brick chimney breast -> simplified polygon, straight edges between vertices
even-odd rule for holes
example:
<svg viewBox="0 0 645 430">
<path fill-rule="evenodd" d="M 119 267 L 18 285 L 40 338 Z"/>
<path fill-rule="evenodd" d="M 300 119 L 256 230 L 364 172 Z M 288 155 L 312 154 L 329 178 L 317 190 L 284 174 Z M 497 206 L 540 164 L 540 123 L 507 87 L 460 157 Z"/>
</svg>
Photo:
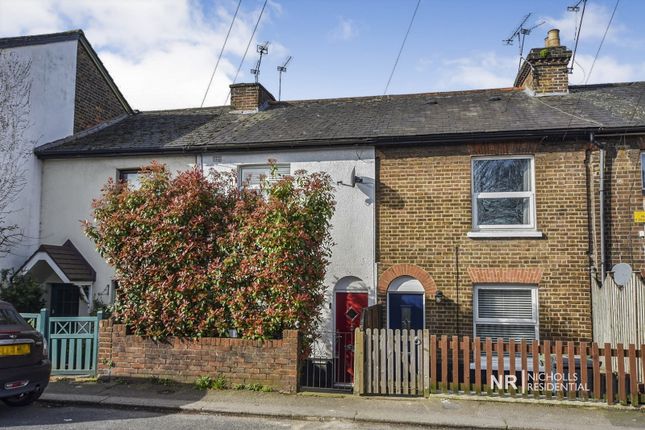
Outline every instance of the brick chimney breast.
<svg viewBox="0 0 645 430">
<path fill-rule="evenodd" d="M 544 95 L 551 95 L 564 94 L 568 93 L 568 64 L 573 53 L 565 47 L 560 45 L 559 30 L 553 29 L 548 32 L 545 41 L 545 48 L 533 48 L 529 53 L 523 62 L 514 83 L 514 87 L 523 87 L 530 93 L 537 96 Z"/>
<path fill-rule="evenodd" d="M 274 96 L 259 83 L 240 83 L 230 85 L 231 95 L 231 105 L 234 111 L 241 113 L 254 113 L 266 109 L 271 101 L 275 101 Z"/>
</svg>

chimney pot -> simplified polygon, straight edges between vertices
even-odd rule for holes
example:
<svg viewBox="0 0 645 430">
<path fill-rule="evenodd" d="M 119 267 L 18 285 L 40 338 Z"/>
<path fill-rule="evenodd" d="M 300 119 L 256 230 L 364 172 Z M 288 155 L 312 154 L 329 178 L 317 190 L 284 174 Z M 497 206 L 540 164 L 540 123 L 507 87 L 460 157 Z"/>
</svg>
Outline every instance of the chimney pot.
<svg viewBox="0 0 645 430">
<path fill-rule="evenodd" d="M 549 48 L 553 47 L 557 47 L 561 46 L 560 44 L 559 29 L 552 29 L 548 31 L 547 36 L 545 39 L 545 47 Z"/>
</svg>

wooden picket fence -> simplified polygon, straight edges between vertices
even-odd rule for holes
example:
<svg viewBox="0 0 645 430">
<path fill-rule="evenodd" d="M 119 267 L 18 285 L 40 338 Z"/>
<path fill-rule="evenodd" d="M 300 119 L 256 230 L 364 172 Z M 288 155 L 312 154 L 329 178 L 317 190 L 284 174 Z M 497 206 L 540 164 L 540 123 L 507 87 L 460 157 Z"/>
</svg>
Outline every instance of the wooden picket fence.
<svg viewBox="0 0 645 430">
<path fill-rule="evenodd" d="M 638 405 L 645 404 L 644 380 L 645 370 L 645 345 L 618 345 L 614 349 L 607 343 L 601 347 L 596 343 L 565 341 L 509 341 L 463 337 L 431 336 L 428 330 L 355 329 L 354 390 L 356 394 L 421 396 L 433 393 L 443 393 L 513 397 L 525 397 L 558 400 L 605 401 L 609 404 Z"/>
</svg>

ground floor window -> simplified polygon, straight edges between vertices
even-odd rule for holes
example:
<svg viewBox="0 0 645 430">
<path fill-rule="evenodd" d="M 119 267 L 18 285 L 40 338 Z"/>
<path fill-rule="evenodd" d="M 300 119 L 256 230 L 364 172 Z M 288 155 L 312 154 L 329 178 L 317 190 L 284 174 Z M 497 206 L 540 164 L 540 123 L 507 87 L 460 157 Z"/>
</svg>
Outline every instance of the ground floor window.
<svg viewBox="0 0 645 430">
<path fill-rule="evenodd" d="M 474 290 L 473 316 L 475 336 L 482 338 L 490 337 L 494 339 L 500 338 L 507 339 L 539 339 L 538 308 L 538 292 L 536 286 L 523 285 L 519 286 L 503 285 L 475 285 Z"/>
<path fill-rule="evenodd" d="M 417 279 L 409 276 L 403 276 L 393 280 L 388 289 L 387 297 L 388 317 L 388 328 L 393 329 L 411 329 L 418 330 L 424 328 L 425 295 L 423 287 Z"/>
</svg>

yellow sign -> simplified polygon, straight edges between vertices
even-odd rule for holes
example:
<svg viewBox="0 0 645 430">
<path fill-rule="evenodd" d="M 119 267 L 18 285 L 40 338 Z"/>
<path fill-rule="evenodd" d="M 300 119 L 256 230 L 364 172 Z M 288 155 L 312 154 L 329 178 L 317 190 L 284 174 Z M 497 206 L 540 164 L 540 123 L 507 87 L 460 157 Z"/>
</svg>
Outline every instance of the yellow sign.
<svg viewBox="0 0 645 430">
<path fill-rule="evenodd" d="M 9 356 L 26 355 L 30 353 L 31 349 L 29 344 L 18 344 L 16 345 L 12 345 L 0 346 L 0 357 Z"/>
<path fill-rule="evenodd" d="M 634 222 L 637 223 L 645 223 L 645 211 L 634 211 Z"/>
</svg>

